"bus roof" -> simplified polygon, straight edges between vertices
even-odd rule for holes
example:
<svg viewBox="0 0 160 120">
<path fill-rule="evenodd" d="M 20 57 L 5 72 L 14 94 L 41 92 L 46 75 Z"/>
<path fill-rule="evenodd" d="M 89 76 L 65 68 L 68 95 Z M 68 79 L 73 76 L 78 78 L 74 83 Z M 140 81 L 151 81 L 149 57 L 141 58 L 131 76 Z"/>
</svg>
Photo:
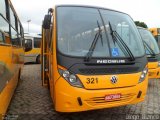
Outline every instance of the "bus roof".
<svg viewBox="0 0 160 120">
<path fill-rule="evenodd" d="M 25 37 L 29 38 L 27 37 L 31 38 L 36 37 L 37 38 L 39 38 L 43 37 L 39 34 L 33 33 L 24 33 L 24 37 L 27 38 Z"/>
<path fill-rule="evenodd" d="M 143 27 L 137 26 L 138 29 L 143 29 L 148 30 L 148 29 Z"/>
</svg>

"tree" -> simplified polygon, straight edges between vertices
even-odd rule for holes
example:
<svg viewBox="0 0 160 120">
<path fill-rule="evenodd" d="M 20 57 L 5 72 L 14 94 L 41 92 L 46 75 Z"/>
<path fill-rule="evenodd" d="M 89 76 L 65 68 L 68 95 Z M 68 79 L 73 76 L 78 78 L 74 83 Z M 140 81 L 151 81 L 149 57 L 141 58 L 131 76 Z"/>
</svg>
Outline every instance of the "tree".
<svg viewBox="0 0 160 120">
<path fill-rule="evenodd" d="M 146 23 L 138 21 L 135 21 L 135 23 L 136 25 L 144 28 L 148 28 L 148 25 L 147 27 Z"/>
</svg>

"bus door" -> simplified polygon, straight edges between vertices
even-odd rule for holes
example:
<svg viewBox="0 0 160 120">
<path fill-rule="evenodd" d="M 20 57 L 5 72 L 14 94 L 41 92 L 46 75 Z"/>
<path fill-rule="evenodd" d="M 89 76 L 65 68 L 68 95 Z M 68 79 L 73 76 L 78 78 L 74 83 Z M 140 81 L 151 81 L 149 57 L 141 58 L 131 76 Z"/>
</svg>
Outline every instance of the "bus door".
<svg viewBox="0 0 160 120">
<path fill-rule="evenodd" d="M 52 26 L 51 22 L 52 14 L 53 11 L 50 8 L 47 15 L 46 14 L 43 22 L 42 31 L 42 37 L 41 52 L 41 57 L 42 65 L 41 63 L 42 68 L 41 66 L 42 82 L 42 86 L 47 86 L 49 87 L 48 83 L 49 85 L 49 82 L 54 82 L 53 81 L 53 80 L 48 81 L 50 80 L 48 79 L 53 77 L 50 76 L 52 76 L 52 72 L 53 68 L 52 67 L 52 63 L 53 63 L 51 59 L 52 59 L 52 53 L 53 55 L 52 49 L 53 51 L 52 46 L 52 41 L 51 43 L 52 34 L 51 29 L 52 29 L 51 25 Z M 54 85 L 52 83 L 50 85 Z M 52 90 L 51 93 L 52 95 Z"/>
<path fill-rule="evenodd" d="M 47 44 L 46 39 L 47 39 L 45 35 L 44 37 L 44 35 L 46 31 L 42 28 L 42 36 L 41 51 L 41 62 L 42 60 L 41 65 L 41 74 L 42 82 L 42 86 L 48 86 L 48 80 L 49 82 L 48 73 L 48 61 L 47 56 L 48 58 L 47 53 L 48 55 L 47 48 Z"/>
</svg>

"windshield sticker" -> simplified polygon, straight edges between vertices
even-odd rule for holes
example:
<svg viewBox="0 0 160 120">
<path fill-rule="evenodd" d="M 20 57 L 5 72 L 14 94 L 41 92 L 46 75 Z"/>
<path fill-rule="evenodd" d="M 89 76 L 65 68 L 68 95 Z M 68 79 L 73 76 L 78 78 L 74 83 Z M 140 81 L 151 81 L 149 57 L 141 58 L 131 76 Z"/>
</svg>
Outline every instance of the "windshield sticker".
<svg viewBox="0 0 160 120">
<path fill-rule="evenodd" d="M 118 48 L 111 48 L 112 56 L 115 57 L 119 56 L 119 53 Z"/>
</svg>

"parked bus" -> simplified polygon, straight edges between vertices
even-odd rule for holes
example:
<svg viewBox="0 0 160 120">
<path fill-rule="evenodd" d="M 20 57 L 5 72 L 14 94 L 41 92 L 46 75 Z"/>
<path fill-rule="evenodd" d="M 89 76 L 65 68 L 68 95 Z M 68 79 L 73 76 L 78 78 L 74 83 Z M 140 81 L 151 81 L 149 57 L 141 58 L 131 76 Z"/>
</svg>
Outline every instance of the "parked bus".
<svg viewBox="0 0 160 120">
<path fill-rule="evenodd" d="M 15 89 L 17 85 L 17 83 L 20 78 L 20 76 L 24 61 L 24 49 L 22 46 L 22 41 L 24 37 L 23 32 L 23 28 L 21 23 L 10 0 L 0 0 L 0 115 L 5 114 L 6 111 L 11 99 Z"/>
<path fill-rule="evenodd" d="M 42 36 L 42 54 L 41 52 L 42 60 L 42 86 L 49 86 L 50 92 L 56 111 L 63 112 L 75 112 L 106 108 L 119 106 L 137 103 L 143 101 L 146 95 L 148 80 L 148 72 L 147 59 L 142 39 L 133 21 L 129 15 L 118 11 L 98 7 L 77 5 L 58 5 L 49 10 L 43 21 Z M 127 28 L 123 26 L 129 26 Z"/>
<path fill-rule="evenodd" d="M 149 29 L 155 38 L 158 44 L 158 45 L 160 49 L 160 28 L 151 28 Z"/>
<path fill-rule="evenodd" d="M 31 41 L 30 42 L 30 46 L 32 46 L 32 49 L 29 51 L 25 52 L 25 63 L 30 62 L 35 62 L 39 64 L 40 62 L 41 47 L 40 49 L 41 45 L 41 35 L 35 34 L 25 34 L 24 36 L 25 40 Z"/>
<path fill-rule="evenodd" d="M 145 48 L 146 48 L 146 52 L 148 60 L 149 77 L 150 78 L 160 78 L 160 51 L 157 43 L 155 39 L 149 30 L 146 29 L 141 27 L 138 27 L 139 31 L 144 42 Z"/>
</svg>

